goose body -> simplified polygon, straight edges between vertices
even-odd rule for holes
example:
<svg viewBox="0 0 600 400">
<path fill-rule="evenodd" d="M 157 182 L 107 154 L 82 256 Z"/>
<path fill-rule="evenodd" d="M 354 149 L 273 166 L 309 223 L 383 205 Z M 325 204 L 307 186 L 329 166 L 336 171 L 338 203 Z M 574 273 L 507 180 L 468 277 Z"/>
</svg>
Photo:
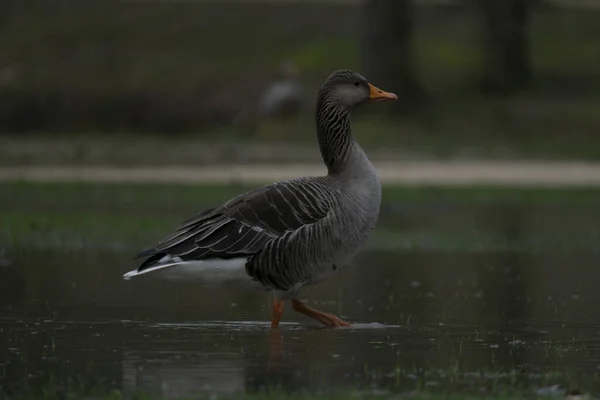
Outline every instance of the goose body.
<svg viewBox="0 0 600 400">
<path fill-rule="evenodd" d="M 154 247 L 142 252 L 137 256 L 146 258 L 139 267 L 125 274 L 125 279 L 151 273 L 169 279 L 197 280 L 207 284 L 230 283 L 257 290 L 274 291 L 275 297 L 271 327 L 277 328 L 283 311 L 284 300 L 290 300 L 294 309 L 329 326 L 346 326 L 345 322 L 334 316 L 309 308 L 297 299 L 299 289 L 304 285 L 318 283 L 343 267 L 359 252 L 377 222 L 381 201 L 381 187 L 377 173 L 364 152 L 352 136 L 350 129 L 350 111 L 356 105 L 372 101 L 397 98 L 394 94 L 384 92 L 369 84 L 364 77 L 353 71 L 339 70 L 330 75 L 319 91 L 317 102 L 316 122 L 320 149 L 328 172 L 325 176 L 299 178 L 277 182 L 241 194 L 217 207 L 204 211 L 181 225 L 177 230 Z"/>
</svg>

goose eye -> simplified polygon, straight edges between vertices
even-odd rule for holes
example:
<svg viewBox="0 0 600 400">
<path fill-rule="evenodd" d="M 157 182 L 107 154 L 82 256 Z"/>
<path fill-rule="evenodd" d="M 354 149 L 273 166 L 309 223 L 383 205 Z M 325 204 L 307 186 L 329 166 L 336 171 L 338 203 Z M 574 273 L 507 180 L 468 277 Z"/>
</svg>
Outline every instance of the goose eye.
<svg viewBox="0 0 600 400">
<path fill-rule="evenodd" d="M 359 82 L 355 82 L 354 85 L 354 86 L 358 86 L 357 87 L 361 84 Z"/>
</svg>

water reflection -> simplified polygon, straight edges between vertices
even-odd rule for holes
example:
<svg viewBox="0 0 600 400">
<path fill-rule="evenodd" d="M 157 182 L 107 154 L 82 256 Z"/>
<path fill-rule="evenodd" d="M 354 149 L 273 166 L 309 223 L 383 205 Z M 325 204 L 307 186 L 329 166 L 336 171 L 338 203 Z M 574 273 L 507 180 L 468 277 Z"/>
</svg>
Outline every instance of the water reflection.
<svg viewBox="0 0 600 400">
<path fill-rule="evenodd" d="M 550 371 L 577 376 L 580 382 L 592 381 L 600 365 L 600 298 L 596 286 L 600 256 L 593 254 L 548 254 L 543 256 L 501 252 L 379 252 L 363 254 L 352 268 L 345 269 L 339 277 L 303 292 L 322 309 L 338 312 L 357 325 L 354 329 L 325 330 L 289 310 L 284 316 L 283 330 L 275 333 L 268 328 L 270 298 L 266 295 L 223 289 L 199 290 L 195 285 L 177 285 L 151 280 L 132 285 L 121 281 L 118 274 L 129 260 L 121 253 L 88 254 L 47 250 L 29 254 L 15 270 L 2 270 L 3 288 L 0 319 L 0 381 L 4 392 L 15 393 L 47 386 L 50 380 L 60 386 L 75 382 L 80 391 L 119 389 L 127 393 L 146 391 L 172 399 L 204 391 L 228 393 L 238 391 L 254 392 L 276 388 L 287 391 L 313 393 L 352 388 L 410 391 L 425 385 L 444 388 L 487 387 L 493 382 L 522 380 L 532 386 L 567 382 L 559 377 L 549 383 L 543 373 Z M 517 221 L 505 221 L 505 235 L 512 238 L 522 228 L 513 228 Z"/>
</svg>

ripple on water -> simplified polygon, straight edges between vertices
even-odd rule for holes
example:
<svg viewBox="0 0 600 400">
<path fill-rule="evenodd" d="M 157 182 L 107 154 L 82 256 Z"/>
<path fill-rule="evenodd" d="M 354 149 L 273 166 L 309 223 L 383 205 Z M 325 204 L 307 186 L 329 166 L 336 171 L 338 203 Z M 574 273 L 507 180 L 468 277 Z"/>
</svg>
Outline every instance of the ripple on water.
<svg viewBox="0 0 600 400">
<path fill-rule="evenodd" d="M 178 323 L 159 323 L 148 325 L 149 328 L 168 329 L 181 329 L 208 330 L 217 329 L 240 330 L 248 331 L 249 330 L 261 330 L 270 329 L 270 323 L 267 321 L 234 321 L 215 320 L 211 321 L 190 322 Z M 373 322 L 374 323 L 356 323 L 349 327 L 344 327 L 336 328 L 336 330 L 343 330 L 347 331 L 358 330 L 370 330 L 379 329 L 400 328 L 400 325 L 390 325 Z M 323 329 L 325 327 L 309 325 L 305 325 L 295 322 L 281 322 L 280 325 L 283 329 L 290 330 L 306 330 Z"/>
<path fill-rule="evenodd" d="M 159 323 L 148 325 L 149 328 L 168 329 L 183 329 L 206 330 L 218 329 L 241 330 L 264 330 L 270 328 L 270 322 L 266 321 L 234 321 L 215 320 L 211 321 L 188 322 L 178 323 Z M 279 326 L 295 328 L 300 327 L 300 323 L 290 322 L 282 322 Z"/>
</svg>

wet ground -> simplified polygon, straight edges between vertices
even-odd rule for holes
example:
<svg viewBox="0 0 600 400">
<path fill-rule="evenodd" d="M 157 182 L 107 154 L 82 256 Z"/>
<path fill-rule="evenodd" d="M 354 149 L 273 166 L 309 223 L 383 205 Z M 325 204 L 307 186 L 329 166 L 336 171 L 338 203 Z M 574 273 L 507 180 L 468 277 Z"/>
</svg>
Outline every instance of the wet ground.
<svg viewBox="0 0 600 400">
<path fill-rule="evenodd" d="M 258 294 L 242 294 L 229 290 L 200 290 L 192 285 L 173 285 L 150 280 L 123 282 L 118 278 L 85 282 L 76 275 L 66 282 L 52 281 L 38 288 L 22 287 L 15 277 L 10 294 L 4 293 L 0 330 L 1 383 L 5 392 L 14 393 L 53 381 L 63 385 L 72 378 L 87 390 L 103 388 L 132 393 L 140 391 L 172 397 L 190 395 L 198 391 L 225 393 L 240 391 L 253 392 L 266 387 L 313 393 L 352 389 L 404 392 L 422 388 L 477 391 L 504 385 L 534 390 L 558 384 L 592 390 L 599 389 L 593 381 L 600 371 L 600 296 L 597 289 L 599 256 L 520 256 L 508 254 L 480 254 L 383 253 L 365 255 L 338 278 L 305 292 L 313 306 L 343 315 L 355 327 L 328 331 L 288 310 L 282 330 L 273 333 L 268 327 L 269 296 Z M 96 260 L 97 267 L 117 262 L 120 255 L 110 254 Z M 61 258 L 60 252 L 40 254 L 40 262 Z M 69 262 L 89 264 L 91 259 L 71 257 Z M 28 302 L 22 296 L 36 297 Z M 39 290 L 35 294 L 22 291 Z"/>
<path fill-rule="evenodd" d="M 458 393 L 502 393 L 507 390 L 534 395 L 563 395 L 568 388 L 599 394 L 600 356 L 600 247 L 593 242 L 598 236 L 597 216 L 590 205 L 541 207 L 530 204 L 512 207 L 449 205 L 438 202 L 400 207 L 385 206 L 382 224 L 383 246 L 373 245 L 337 276 L 301 293 L 313 307 L 338 314 L 355 325 L 351 328 L 328 330 L 287 308 L 280 331 L 269 330 L 270 298 L 267 294 L 240 292 L 231 288 L 208 289 L 190 284 L 173 284 L 150 279 L 123 281 L 120 276 L 133 266 L 129 246 L 101 246 L 95 240 L 77 248 L 16 240 L 3 246 L 0 259 L 0 394 L 63 392 L 107 394 L 116 389 L 126 395 L 143 392 L 168 398 L 188 397 L 200 393 L 254 393 L 268 388 L 303 394 L 343 393 L 352 390 L 406 394 L 418 390 Z M 454 243 L 439 233 L 457 232 Z M 415 236 L 420 224 L 434 229 Z M 395 239 L 399 237 L 413 237 L 413 245 Z"/>
</svg>

